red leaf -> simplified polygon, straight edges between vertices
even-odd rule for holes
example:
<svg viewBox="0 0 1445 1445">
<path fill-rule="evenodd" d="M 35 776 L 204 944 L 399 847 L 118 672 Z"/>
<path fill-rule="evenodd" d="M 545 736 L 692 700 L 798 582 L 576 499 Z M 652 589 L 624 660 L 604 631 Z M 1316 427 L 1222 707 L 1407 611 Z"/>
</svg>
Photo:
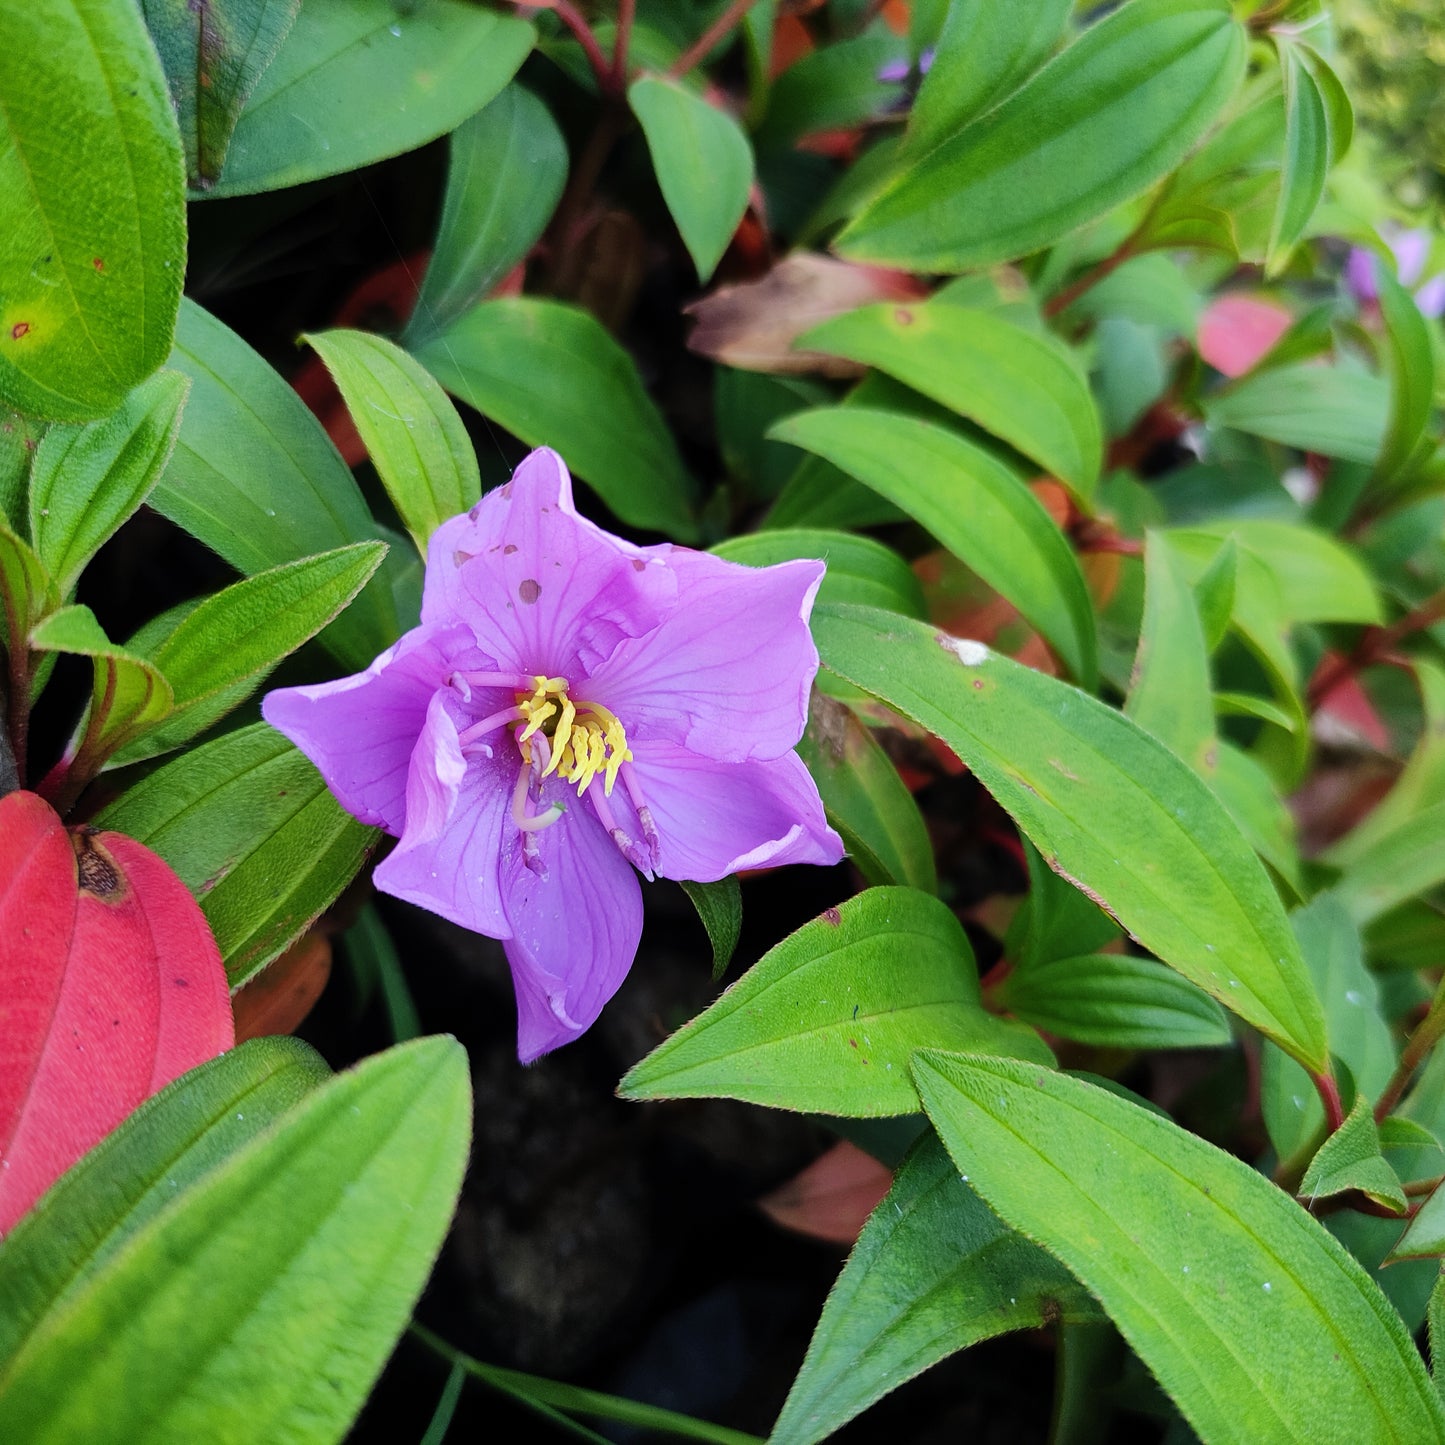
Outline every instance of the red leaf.
<svg viewBox="0 0 1445 1445">
<path fill-rule="evenodd" d="M 847 1141 L 841 1141 L 787 1182 L 758 1202 L 762 1210 L 778 1225 L 822 1240 L 852 1246 L 866 1220 L 891 1187 L 894 1178 L 886 1166 Z"/>
<path fill-rule="evenodd" d="M 1292 314 L 1281 305 L 1262 297 L 1238 294 L 1227 294 L 1215 300 L 1204 312 L 1198 327 L 1199 352 L 1202 358 L 1227 377 L 1234 378 L 1246 373 L 1269 352 L 1292 323 Z"/>
<path fill-rule="evenodd" d="M 0 1233 L 6 1232 L 52 1182 L 148 1097 L 180 1074 L 232 1046 L 233 1026 L 224 968 L 204 917 L 183 884 L 159 858 L 134 840 L 115 833 L 67 832 L 50 806 L 34 794 L 15 791 L 0 801 Z"/>
</svg>

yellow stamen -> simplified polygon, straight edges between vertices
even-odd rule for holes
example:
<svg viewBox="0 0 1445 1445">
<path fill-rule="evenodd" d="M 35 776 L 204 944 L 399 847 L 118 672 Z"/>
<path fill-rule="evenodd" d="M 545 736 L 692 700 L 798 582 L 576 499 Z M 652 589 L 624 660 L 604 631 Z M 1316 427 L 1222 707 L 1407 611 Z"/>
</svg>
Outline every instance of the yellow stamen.
<svg viewBox="0 0 1445 1445">
<path fill-rule="evenodd" d="M 530 738 L 539 732 L 548 738 L 551 752 L 541 776 L 555 774 L 575 786 L 580 797 L 597 775 L 602 774 L 605 795 L 610 797 L 622 763 L 633 760 L 622 723 L 610 710 L 598 703 L 572 701 L 567 678 L 533 675 L 534 690 L 530 696 L 519 692 L 515 697 L 523 721 L 517 736 L 524 761 L 531 762 Z"/>
</svg>

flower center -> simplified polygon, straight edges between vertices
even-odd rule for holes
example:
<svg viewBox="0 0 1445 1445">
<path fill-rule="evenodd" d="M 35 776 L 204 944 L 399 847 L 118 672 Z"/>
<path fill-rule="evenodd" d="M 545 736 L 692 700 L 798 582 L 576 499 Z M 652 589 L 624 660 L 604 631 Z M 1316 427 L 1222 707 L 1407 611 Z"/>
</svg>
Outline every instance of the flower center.
<svg viewBox="0 0 1445 1445">
<path fill-rule="evenodd" d="M 633 759 L 622 724 L 612 712 L 596 702 L 574 701 L 569 694 L 569 683 L 565 678 L 536 675 L 531 695 L 519 691 L 515 699 L 522 719 L 517 738 L 525 762 L 532 763 L 531 739 L 540 732 L 548 740 L 549 755 L 540 777 L 555 773 L 570 783 L 575 783 L 579 798 L 598 774 L 603 774 L 605 796 L 611 797 L 621 765 Z"/>
</svg>

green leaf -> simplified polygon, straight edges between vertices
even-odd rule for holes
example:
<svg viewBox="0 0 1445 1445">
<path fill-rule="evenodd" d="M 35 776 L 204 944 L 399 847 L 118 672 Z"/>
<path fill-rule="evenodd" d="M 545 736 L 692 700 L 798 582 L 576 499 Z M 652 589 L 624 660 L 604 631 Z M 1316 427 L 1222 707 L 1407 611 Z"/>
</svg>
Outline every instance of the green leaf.
<svg viewBox="0 0 1445 1445">
<path fill-rule="evenodd" d="M 1292 923 L 1313 983 L 1312 992 L 1323 1002 L 1332 1052 L 1347 1065 L 1359 1095 L 1373 1103 L 1394 1070 L 1395 1049 L 1390 1030 L 1381 1015 L 1378 981 L 1364 963 L 1359 933 L 1336 893 L 1325 893 L 1292 914 Z M 1324 1112 L 1309 1077 L 1295 1062 L 1267 1044 L 1262 1061 L 1261 1107 L 1270 1138 L 1282 1161 L 1291 1159 L 1317 1135 L 1325 1123 Z"/>
<path fill-rule="evenodd" d="M 715 882 L 702 883 L 683 880 L 681 886 L 693 904 L 706 931 L 713 950 L 712 978 L 716 981 L 722 977 L 737 946 L 742 924 L 742 903 L 739 883 L 736 875 L 729 875 Z"/>
<path fill-rule="evenodd" d="M 1357 923 L 1365 924 L 1399 904 L 1438 885 L 1445 877 L 1445 801 L 1420 811 L 1356 856 L 1337 887 L 1339 896 Z"/>
<path fill-rule="evenodd" d="M 1206 643 L 1193 593 L 1164 535 L 1151 531 L 1146 538 L 1144 616 L 1124 712 L 1199 773 L 1208 778 L 1216 766 L 1214 711 Z"/>
<path fill-rule="evenodd" d="M 1312 1200 L 1358 1190 L 1377 1203 L 1403 1214 L 1407 1206 L 1407 1199 L 1399 1179 L 1382 1154 L 1380 1138 L 1369 1099 L 1361 1095 L 1340 1127 L 1331 1133 L 1312 1160 L 1299 1187 L 1299 1194 Z"/>
<path fill-rule="evenodd" d="M 1438 1394 L 1445 1400 L 1445 1268 L 1432 1288 L 1427 1309 L 1429 1346 L 1432 1365 L 1432 1377 Z"/>
<path fill-rule="evenodd" d="M 997 313 L 948 304 L 866 306 L 838 316 L 798 338 L 800 346 L 875 367 L 1003 439 L 1084 498 L 1089 497 L 1098 478 L 1102 452 L 1101 426 L 1085 377 L 1071 354 L 1052 337 L 1023 328 Z"/>
<path fill-rule="evenodd" d="M 648 75 L 632 83 L 627 98 L 643 129 L 660 188 L 703 284 L 711 277 L 746 210 L 754 175 L 753 152 L 745 134 L 730 116 L 678 82 Z"/>
<path fill-rule="evenodd" d="M 71 605 L 50 613 L 30 632 L 30 645 L 34 650 L 86 656 L 93 660 L 93 679 L 91 700 L 80 741 L 73 753 L 89 767 L 98 767 L 106 758 L 163 720 L 173 708 L 173 692 L 167 680 L 149 660 L 134 656 L 109 640 L 89 607 Z"/>
<path fill-rule="evenodd" d="M 14 521 L 23 531 L 26 519 L 29 478 L 34 452 L 48 428 L 48 424 L 0 405 L 0 521 Z"/>
<path fill-rule="evenodd" d="M 1033 0 L 1026 4 L 998 5 L 985 0 L 964 0 L 949 6 L 931 64 L 911 109 L 905 143 L 911 155 L 929 150 L 1012 94 L 1053 53 L 1073 10 L 1072 0 Z"/>
<path fill-rule="evenodd" d="M 473 446 L 460 417 L 438 383 L 414 358 L 383 337 L 361 331 L 335 330 L 302 337 L 318 352 L 336 382 L 369 455 L 397 511 L 424 558 L 429 537 L 441 523 L 471 508 L 480 497 L 481 481 Z"/>
<path fill-rule="evenodd" d="M 151 647 L 137 650 L 163 672 L 174 693 L 174 709 L 160 725 L 116 755 L 113 765 L 123 765 L 172 750 L 204 730 L 250 695 L 277 663 L 317 633 L 353 599 L 382 562 L 385 549 L 379 542 L 357 544 L 256 574 L 201 601 Z"/>
<path fill-rule="evenodd" d="M 1255 1170 L 1152 1112 L 1093 1085 L 1006 1059 L 966 1058 L 928 1051 L 915 1058 L 914 1074 L 926 1108 L 957 1166 L 1002 1219 L 1055 1254 L 1099 1301 L 1199 1435 L 1210 1442 L 1434 1440 L 1445 1434 L 1445 1418 L 1415 1347 L 1399 1318 L 1353 1258 L 1320 1225 Z"/>
<path fill-rule="evenodd" d="M 59 593 L 42 564 L 29 545 L 0 520 L 0 621 L 5 625 L 0 644 L 7 650 L 28 649 L 31 631 L 41 618 L 61 605 Z"/>
<path fill-rule="evenodd" d="M 247 575 L 380 535 L 350 472 L 318 422 L 290 386 L 237 335 L 199 307 L 187 302 L 182 308 L 171 364 L 193 379 L 177 445 L 151 500 L 153 506 Z M 386 567 L 322 639 L 343 665 L 359 670 L 395 641 L 403 629 L 390 588 L 392 568 Z"/>
<path fill-rule="evenodd" d="M 1267 255 L 1267 272 L 1278 273 L 1304 232 L 1321 199 L 1332 160 L 1331 118 L 1325 97 L 1303 55 L 1304 48 L 1277 33 L 1273 36 L 1277 48 L 1285 98 L 1286 129 L 1279 198 L 1275 209 Z"/>
<path fill-rule="evenodd" d="M 1052 1054 L 1031 1030 L 1001 1020 L 983 1010 L 972 952 L 958 919 L 937 898 L 908 888 L 873 888 L 820 916 L 775 946 L 715 1002 L 636 1065 L 618 1085 L 625 1099 L 725 1097 L 781 1108 L 863 1119 L 916 1112 L 919 1100 L 908 1076 L 908 1060 L 915 1048 L 946 1042 L 1022 1055 L 1048 1067 Z"/>
<path fill-rule="evenodd" d="M 228 734 L 192 750 L 148 775 L 98 814 L 95 825 L 125 832 L 159 853 L 196 897 L 216 937 L 232 988 L 236 989 L 294 941 L 353 878 L 379 835 L 340 809 L 314 765 L 264 722 Z"/>
<path fill-rule="evenodd" d="M 386 0 L 306 0 L 284 42 L 240 113 L 218 182 L 198 194 L 213 198 L 273 190 L 362 167 L 417 147 L 451 130 L 490 101 L 513 76 L 533 46 L 535 33 L 528 23 L 453 0 L 435 0 L 406 12 Z"/>
<path fill-rule="evenodd" d="M 331 1074 L 310 1046 L 288 1037 L 254 1039 L 192 1070 L 146 1101 L 68 1171 L 10 1233 L 0 1254 L 0 1376 L 41 1323 L 82 1290 L 101 1267 L 143 1227 L 250 1140 L 267 1129 Z"/>
<path fill-rule="evenodd" d="M 137 386 L 108 417 L 86 424 L 62 424 L 51 426 L 36 448 L 30 475 L 30 533 L 37 551 L 63 595 L 71 593 L 84 567 L 99 549 L 146 500 L 174 446 L 189 380 L 175 371 L 163 371 Z"/>
<path fill-rule="evenodd" d="M 1243 30 L 1217 0 L 1133 0 L 1091 28 L 1002 104 L 934 148 L 864 209 L 838 239 L 837 247 L 846 257 L 926 271 L 960 271 L 1015 258 L 1043 248 L 1141 192 L 1176 166 L 1232 96 L 1243 73 L 1246 47 Z"/>
<path fill-rule="evenodd" d="M 1152 960 L 1123 955 L 1097 954 L 1060 959 L 1010 972 L 999 992 L 999 1000 L 1007 1010 L 1039 1029 L 1097 1047 L 1145 1049 L 1218 1047 L 1232 1042 L 1227 1017 L 1218 1004 L 1195 985 Z"/>
<path fill-rule="evenodd" d="M 141 11 L 160 58 L 178 116 L 190 185 L 204 188 L 218 179 L 240 112 L 292 26 L 301 0 L 207 0 L 198 6 L 190 0 L 141 0 Z"/>
<path fill-rule="evenodd" d="M 1006 1227 L 959 1175 L 938 1139 L 929 1132 L 902 1166 L 888 1195 L 872 1213 L 824 1307 L 805 1360 L 769 1439 L 769 1445 L 815 1445 L 895 1388 L 938 1361 L 977 1342 L 1017 1330 L 1099 1317 L 1096 1304 L 1055 1259 Z"/>
<path fill-rule="evenodd" d="M 843 839 L 852 862 L 871 884 L 903 884 L 935 894 L 938 884 L 932 845 L 919 808 L 891 760 L 869 731 L 845 705 L 817 693 L 810 704 L 807 728 L 796 748 L 818 786 L 828 820 Z"/>
<path fill-rule="evenodd" d="M 447 326 L 495 287 L 526 255 L 542 233 L 561 196 L 569 168 L 566 141 L 547 107 L 526 88 L 515 82 L 451 133 L 447 183 L 437 237 L 413 314 L 402 336 L 412 350 Z"/>
<path fill-rule="evenodd" d="M 358 1009 L 365 1008 L 374 993 L 380 992 L 393 1042 L 403 1042 L 422 1034 L 420 1021 L 395 944 L 374 902 L 364 905 L 342 938 L 342 946 L 358 983 Z"/>
<path fill-rule="evenodd" d="M 1421 313 L 1412 295 L 1396 280 L 1389 266 L 1377 259 L 1374 269 L 1380 308 L 1385 325 L 1385 346 L 1390 372 L 1390 405 L 1383 441 L 1374 470 L 1374 480 L 1387 485 L 1402 478 L 1410 466 L 1426 434 L 1432 415 L 1436 372 L 1435 355 L 1430 325 Z"/>
<path fill-rule="evenodd" d="M 956 752 L 1038 847 L 1048 863 L 1108 910 L 1140 943 L 1312 1067 L 1320 1070 L 1328 1059 L 1324 1023 L 1282 908 L 1261 863 L 1207 786 L 1169 751 L 1121 714 L 1077 690 L 988 650 L 921 624 L 862 608 L 844 607 L 815 611 L 812 629 L 825 665 L 937 735 Z"/>
<path fill-rule="evenodd" d="M 1048 866 L 1027 837 L 1021 839 L 1029 880 L 1029 891 L 1008 930 L 1004 951 L 1020 970 L 1101 949 L 1122 937 L 1120 927 L 1096 902 Z"/>
<path fill-rule="evenodd" d="M 1303 896 L 1299 854 L 1294 817 L 1276 791 L 1269 775 L 1255 758 L 1224 740 L 1217 742 L 1216 766 L 1209 780 L 1214 792 L 1255 850 L 1288 885 L 1297 898 Z M 1271 720 L 1287 724 L 1293 720 L 1282 715 Z"/>
<path fill-rule="evenodd" d="M 1269 368 L 1204 401 L 1205 418 L 1212 427 L 1229 427 L 1303 450 L 1369 464 L 1377 459 L 1385 433 L 1390 399 L 1388 386 L 1376 376 L 1338 367 L 1299 363 Z"/>
<path fill-rule="evenodd" d="M 798 558 L 820 558 L 828 567 L 817 597 L 824 602 L 849 602 L 882 608 L 921 618 L 926 614 L 923 593 L 917 576 L 898 553 L 871 538 L 832 530 L 779 528 L 729 538 L 711 549 L 716 556 L 759 568 Z"/>
<path fill-rule="evenodd" d="M 135 5 L 103 0 L 47 0 L 45 4 L 8 7 L 4 47 L 0 47 L 0 210 L 0 403 L 56 420 L 81 421 L 107 413 L 163 362 L 170 347 L 185 266 L 186 228 L 181 147 L 164 78 Z"/>
<path fill-rule="evenodd" d="M 417 348 L 416 356 L 448 390 L 532 446 L 552 445 L 622 521 L 691 541 L 698 533 L 692 511 L 696 487 L 687 473 L 666 424 L 645 391 L 632 359 L 589 312 L 549 300 L 509 298 L 480 303 L 438 336 Z"/>
<path fill-rule="evenodd" d="M 822 45 L 787 66 L 772 84 L 764 117 L 755 137 L 759 151 L 785 148 L 802 136 L 822 130 L 843 129 L 866 121 L 898 99 L 897 84 L 879 79 L 881 70 L 903 58 L 905 48 L 896 36 L 874 33 Z"/>
<path fill-rule="evenodd" d="M 17 1437 L 32 1442 L 183 1442 L 224 1437 L 326 1443 L 342 1438 L 412 1311 L 451 1216 L 468 1152 L 470 1102 L 465 1052 L 451 1039 L 433 1038 L 392 1049 L 316 1088 L 271 1128 L 250 1140 L 127 1239 L 78 1291 L 41 1321 L 0 1378 L 0 1414 Z"/>
<path fill-rule="evenodd" d="M 1435 1189 L 1425 1201 L 1400 1238 L 1386 1257 L 1388 1262 L 1406 1259 L 1428 1257 L 1445 1257 L 1445 1185 Z M 1436 1320 L 1431 1318 L 1432 1352 L 1436 1329 Z M 1436 1302 L 1432 1291 L 1432 1305 Z"/>
<path fill-rule="evenodd" d="M 1233 611 L 1238 572 L 1238 547 L 1232 534 L 1217 550 L 1205 569 L 1193 582 L 1195 601 L 1205 641 L 1206 654 L 1213 655 L 1226 635 Z"/>
<path fill-rule="evenodd" d="M 797 414 L 775 425 L 770 434 L 821 455 L 902 508 L 1011 603 L 1054 647 L 1072 675 L 1091 688 L 1097 681 L 1097 651 L 1092 604 L 1076 556 L 1050 515 L 1014 472 L 981 447 L 942 427 L 901 414 L 836 406 Z"/>
</svg>

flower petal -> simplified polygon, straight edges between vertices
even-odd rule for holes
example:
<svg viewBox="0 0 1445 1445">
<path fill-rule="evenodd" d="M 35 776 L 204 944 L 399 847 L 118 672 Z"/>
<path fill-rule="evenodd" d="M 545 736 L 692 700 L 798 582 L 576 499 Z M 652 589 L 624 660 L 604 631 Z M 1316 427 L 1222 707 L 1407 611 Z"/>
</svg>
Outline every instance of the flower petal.
<svg viewBox="0 0 1445 1445">
<path fill-rule="evenodd" d="M 577 1037 L 591 1025 L 625 978 L 636 952 L 642 929 L 642 900 L 638 878 L 586 804 L 574 802 L 562 821 L 536 835 L 542 875 L 524 863 L 519 837 L 509 844 L 503 864 L 503 885 L 512 936 L 504 943 L 517 994 L 519 1059 L 525 1064 Z"/>
<path fill-rule="evenodd" d="M 405 823 L 407 778 L 414 746 L 426 719 L 429 702 L 453 668 L 495 666 L 478 648 L 469 628 L 422 626 L 409 632 L 361 673 L 324 684 L 271 690 L 262 701 L 263 718 L 293 742 L 315 764 L 341 805 L 360 820 L 400 836 Z"/>
<path fill-rule="evenodd" d="M 845 855 L 841 837 L 827 824 L 817 787 L 798 755 L 791 751 L 778 758 L 730 763 L 704 758 L 670 743 L 650 742 L 637 745 L 633 766 L 642 799 L 652 815 L 659 837 L 659 875 L 670 878 L 710 883 L 739 870 L 792 863 L 835 864 Z M 611 802 L 625 828 L 637 827 L 635 812 L 619 787 Z"/>
<path fill-rule="evenodd" d="M 406 828 L 397 847 L 377 868 L 373 879 L 378 890 L 421 906 L 467 928 L 500 939 L 510 932 L 503 903 L 500 868 L 505 832 L 516 832 L 509 822 L 510 793 L 521 758 L 511 743 L 498 747 L 494 756 L 473 755 L 463 759 L 448 694 L 438 694 L 429 708 L 425 726 L 416 741 L 407 785 Z"/>
<path fill-rule="evenodd" d="M 622 720 L 631 742 L 656 739 L 677 743 L 700 755 L 728 762 L 781 757 L 799 741 L 806 721 L 808 694 L 820 661 L 807 622 L 825 568 L 822 562 L 802 560 L 756 569 L 685 549 L 675 549 L 666 562 L 678 578 L 678 599 L 664 620 L 648 634 L 625 640 L 593 672 L 585 696 L 610 708 Z"/>
<path fill-rule="evenodd" d="M 677 591 L 664 549 L 635 547 L 576 514 L 567 470 L 557 453 L 542 447 L 523 460 L 509 483 L 488 493 L 471 511 L 440 526 L 429 543 L 422 614 L 423 623 L 448 624 L 466 620 L 504 669 L 576 679 L 625 639 L 654 628 Z"/>
</svg>

